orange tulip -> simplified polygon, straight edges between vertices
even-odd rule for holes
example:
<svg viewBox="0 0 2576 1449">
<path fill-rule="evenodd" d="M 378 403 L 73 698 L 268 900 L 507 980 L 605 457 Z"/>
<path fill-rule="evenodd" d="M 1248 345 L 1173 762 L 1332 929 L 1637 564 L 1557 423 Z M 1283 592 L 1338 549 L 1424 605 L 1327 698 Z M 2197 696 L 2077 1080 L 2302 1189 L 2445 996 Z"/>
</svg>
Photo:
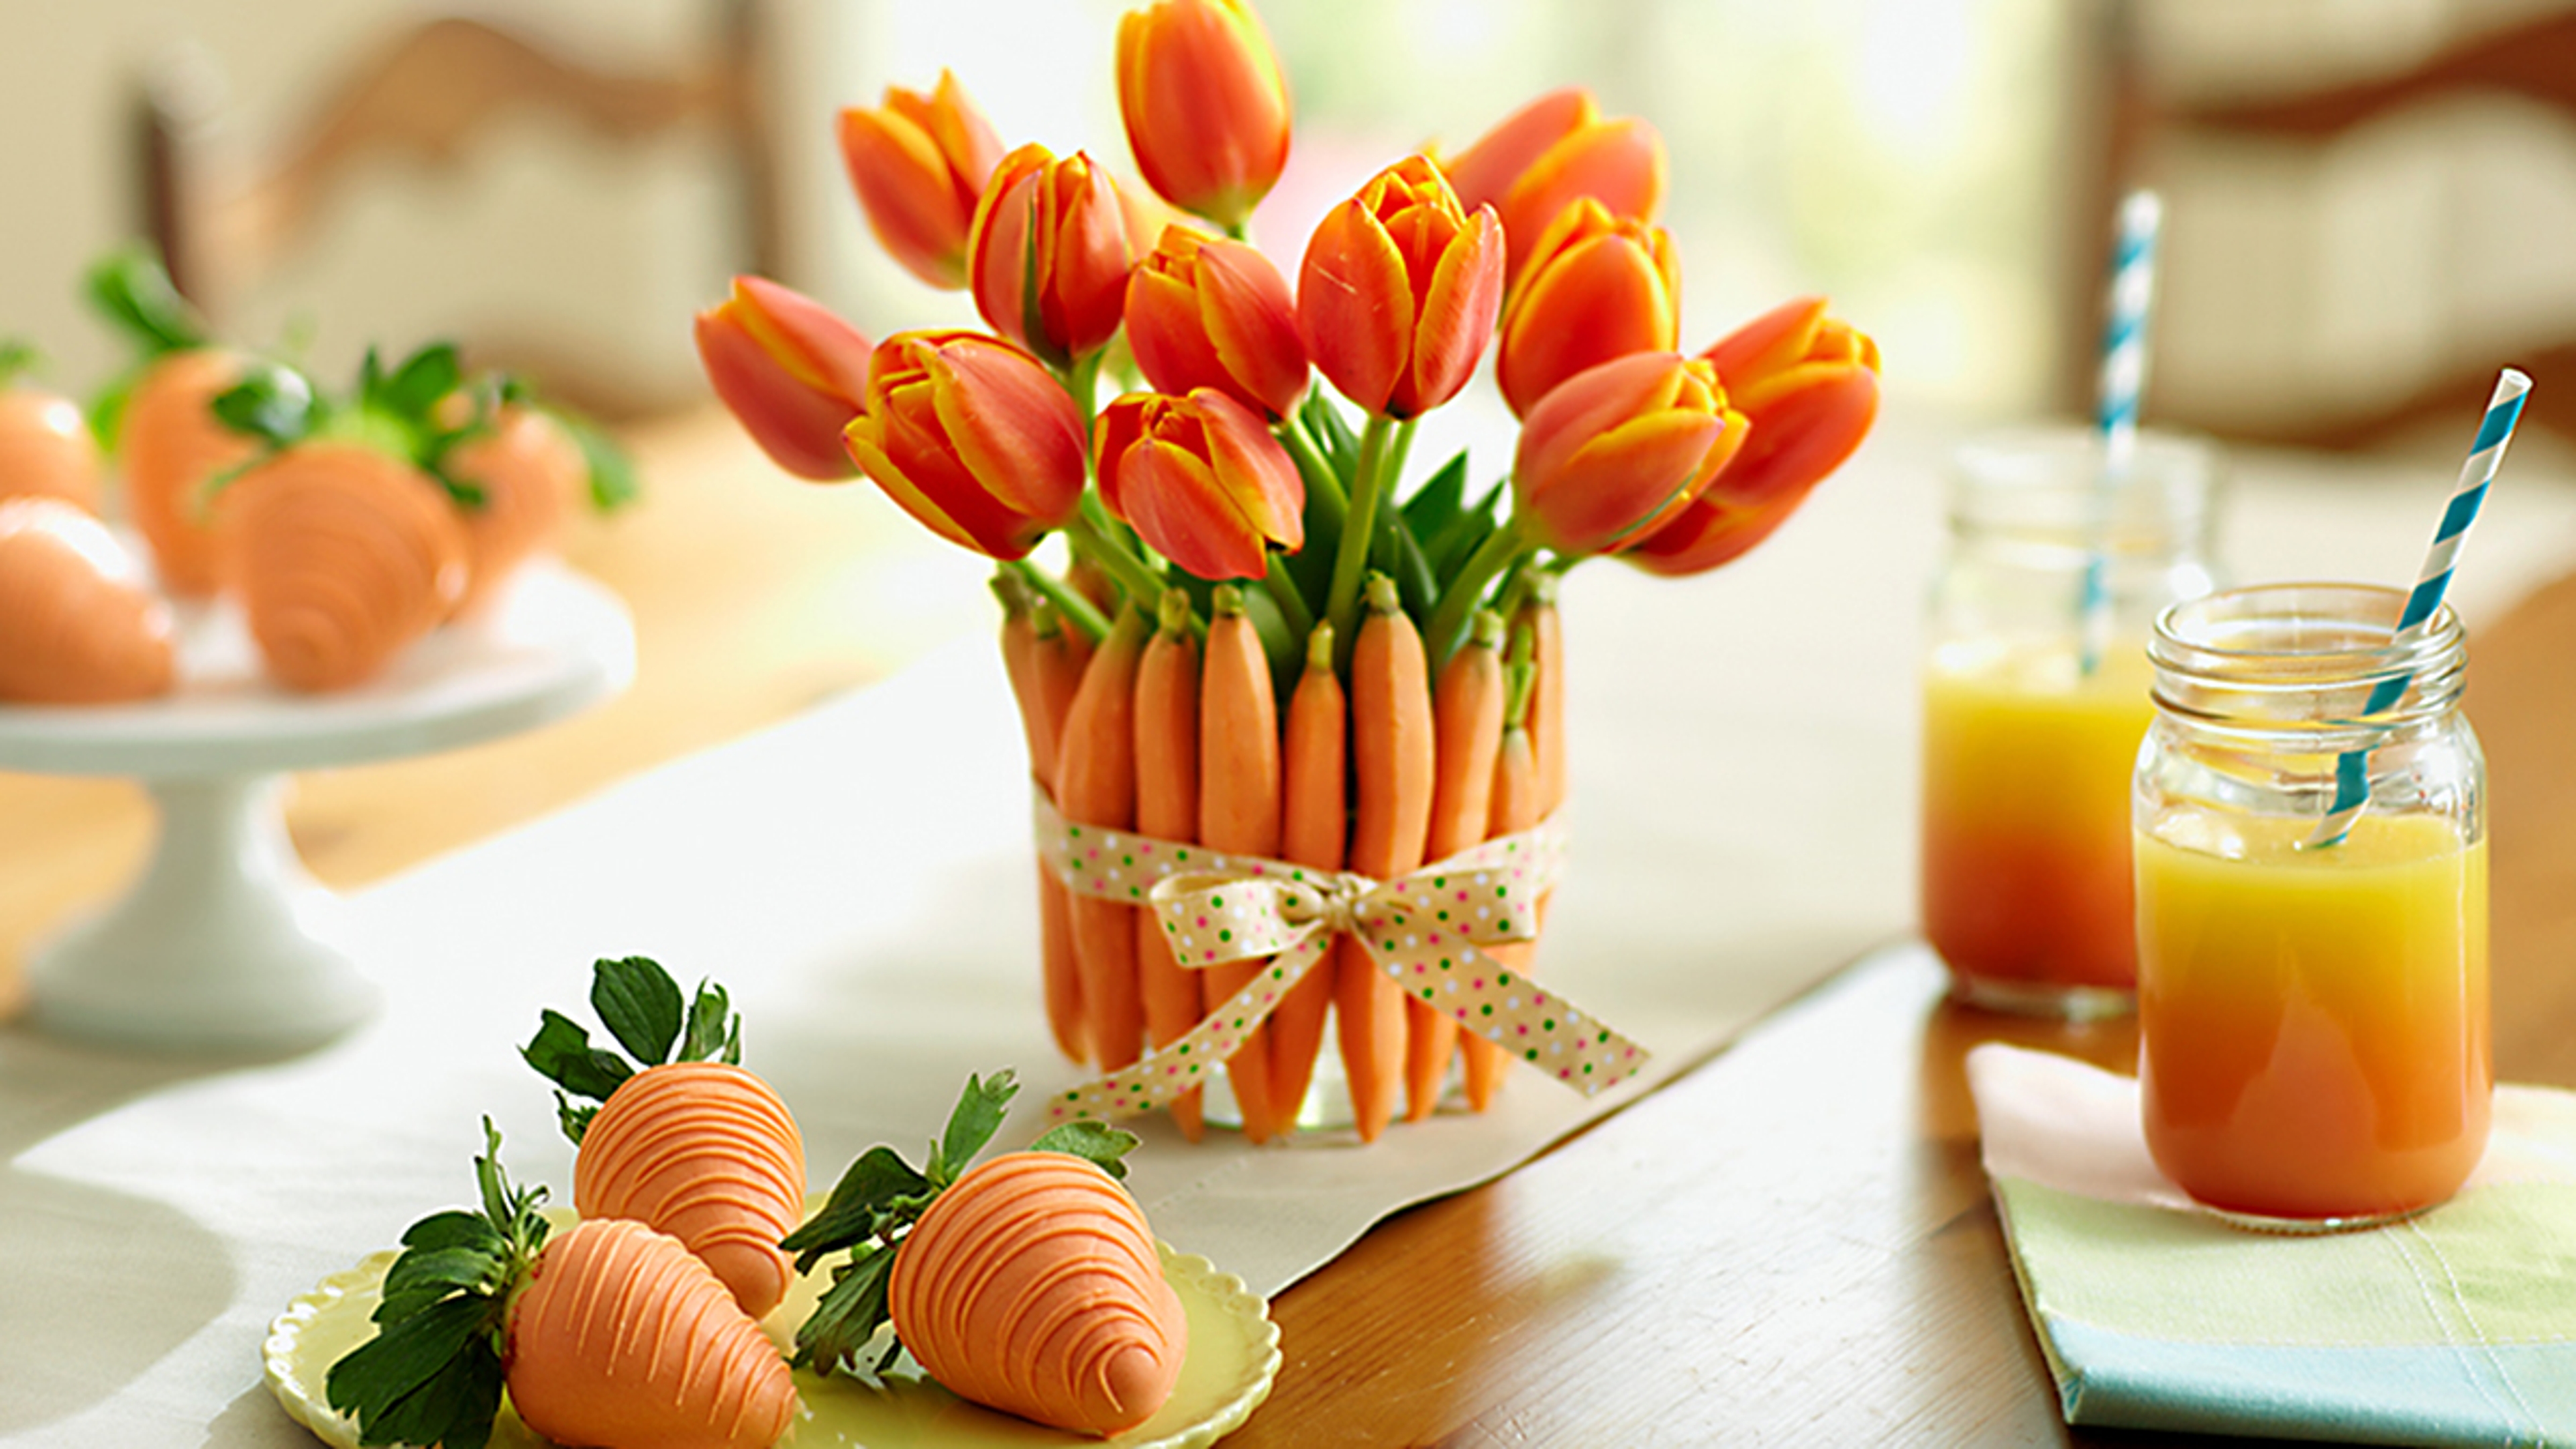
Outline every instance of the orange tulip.
<svg viewBox="0 0 2576 1449">
<path fill-rule="evenodd" d="M 1594 554 L 1653 530 L 1684 507 L 1724 469 L 1746 436 L 1746 419 L 1733 408 L 1710 363 L 1656 351 L 1613 359 L 1566 380 L 1535 405 L 1524 420 L 1514 469 L 1514 521 L 1525 539 L 1564 554 Z"/>
<path fill-rule="evenodd" d="M 1442 164 L 1464 205 L 1494 204 L 1507 234 L 1514 278 L 1558 214 L 1579 198 L 1592 197 L 1616 217 L 1652 221 L 1665 192 L 1667 162 L 1660 135 L 1640 118 L 1602 119 L 1592 95 L 1578 87 L 1542 95 Z"/>
<path fill-rule="evenodd" d="M 1286 85 L 1262 23 L 1244 0 L 1159 0 L 1122 16 L 1115 44 L 1121 117 L 1139 169 L 1155 192 L 1179 208 L 1236 231 L 1282 174 L 1289 150 L 1291 107 Z"/>
<path fill-rule="evenodd" d="M 1435 164 L 1414 155 L 1380 173 L 1318 224 L 1303 259 L 1298 296 L 1299 326 L 1315 366 L 1347 397 L 1374 415 L 1411 418 L 1450 399 L 1465 385 L 1496 325 L 1502 297 L 1504 249 L 1501 225 L 1489 206 L 1466 212 Z"/>
<path fill-rule="evenodd" d="M 850 422 L 845 435 L 849 454 L 906 512 L 944 538 L 997 559 L 1018 559 L 1075 511 L 1085 483 L 1085 446 L 1080 415 L 1068 393 L 1029 355 L 996 338 L 961 331 L 918 331 L 891 336 L 874 354 L 867 410 Z"/>
<path fill-rule="evenodd" d="M 994 328 L 1058 369 L 1100 348 L 1118 331 L 1132 258 L 1120 195 L 1108 175 L 1083 152 L 1060 159 L 1033 143 L 1011 152 L 998 164 L 975 210 L 969 241 L 969 276 L 978 311 Z"/>
<path fill-rule="evenodd" d="M 1140 369 L 1156 390 L 1178 396 L 1200 387 L 1214 387 L 1274 422 L 1288 414 L 1305 390 L 1309 368 L 1297 329 L 1295 304 L 1285 281 L 1268 258 L 1248 244 L 1201 236 L 1177 225 L 1166 229 L 1157 248 L 1140 263 L 1129 284 L 1124 312 L 1128 341 Z"/>
<path fill-rule="evenodd" d="M 1851 456 L 1873 425 L 1879 401 L 1879 353 L 1871 338 L 1826 315 L 1824 298 L 1796 298 L 1745 325 L 1703 353 L 1751 424 L 1744 446 L 1712 484 L 1673 518 L 1643 537 L 1624 557 L 1652 572 L 1673 576 L 1708 570 L 1740 556 L 1779 527 L 1816 485 Z"/>
<path fill-rule="evenodd" d="M 727 300 L 696 315 L 695 336 L 702 363 L 715 392 L 764 452 L 782 468 L 802 478 L 826 481 L 848 478 L 854 471 L 841 442 L 844 429 L 862 408 L 869 381 L 871 343 L 856 329 L 816 301 L 761 277 L 739 276 Z"/>
<path fill-rule="evenodd" d="M 930 96 L 890 85 L 879 109 L 849 107 L 840 112 L 837 133 L 849 178 L 876 237 L 894 259 L 931 286 L 953 290 L 965 287 L 968 237 L 977 202 L 1003 151 L 990 123 L 945 68 Z"/>
<path fill-rule="evenodd" d="M 1274 544 L 1292 552 L 1302 546 L 1303 481 L 1294 463 L 1267 430 L 1261 417 L 1218 388 L 1200 387 L 1182 396 L 1133 392 L 1104 408 L 1095 427 L 1095 456 L 1103 503 L 1158 552 L 1202 579 L 1260 578 L 1268 571 L 1267 549 Z"/>
<path fill-rule="evenodd" d="M 1679 265 L 1668 235 L 1662 228 L 1613 214 L 1598 202 L 1585 196 L 1564 209 L 1535 248 L 1504 313 L 1497 353 L 1497 383 L 1516 416 L 1523 415 L 1556 384 L 1599 363 L 1636 352 L 1671 352 L 1678 344 Z"/>
</svg>

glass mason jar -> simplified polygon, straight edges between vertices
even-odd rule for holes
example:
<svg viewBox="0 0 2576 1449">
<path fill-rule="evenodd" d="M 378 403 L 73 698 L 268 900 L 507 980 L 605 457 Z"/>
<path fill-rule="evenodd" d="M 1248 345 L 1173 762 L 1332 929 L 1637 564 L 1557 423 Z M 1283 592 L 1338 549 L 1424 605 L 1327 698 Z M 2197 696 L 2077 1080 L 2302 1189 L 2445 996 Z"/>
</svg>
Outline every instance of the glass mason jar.
<svg viewBox="0 0 2576 1449">
<path fill-rule="evenodd" d="M 2411 639 L 2396 635 L 2404 592 L 2362 585 L 2298 584 L 2239 589 L 2175 607 L 2162 616 L 2151 644 L 2157 712 L 2134 778 L 2144 1130 L 2159 1168 L 2198 1201 L 2231 1214 L 2315 1228 L 2361 1225 L 2421 1210 L 2453 1194 L 2485 1150 L 2491 1093 L 2484 763 L 2460 705 L 2466 654 L 2458 620 L 2443 608 Z M 2358 815 L 2336 815 L 2338 772 L 2367 779 Z M 2372 709 L 2381 684 L 2403 692 Z"/>
<path fill-rule="evenodd" d="M 1923 690 L 1921 901 L 1923 929 L 1964 1000 L 1992 1008 L 2081 1019 L 2129 1010 L 2135 981 L 2129 841 L 2129 780 L 2151 713 L 2144 645 L 2154 618 L 2170 603 L 2209 592 L 2215 467 L 2213 450 L 2190 439 L 2145 433 L 2126 478 L 2106 483 L 2100 435 L 2071 427 L 2003 433 L 1962 446 L 1951 469 L 1949 547 L 1931 593 Z"/>
</svg>

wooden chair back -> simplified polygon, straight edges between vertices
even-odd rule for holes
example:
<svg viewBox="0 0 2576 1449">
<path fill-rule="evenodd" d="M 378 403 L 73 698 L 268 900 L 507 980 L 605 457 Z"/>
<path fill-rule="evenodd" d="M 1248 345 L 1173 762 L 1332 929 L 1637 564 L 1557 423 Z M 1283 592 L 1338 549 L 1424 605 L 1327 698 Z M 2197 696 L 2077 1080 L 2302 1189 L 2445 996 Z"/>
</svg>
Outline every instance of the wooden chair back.
<svg viewBox="0 0 2576 1449">
<path fill-rule="evenodd" d="M 2164 190 L 2168 231 L 2193 225 L 2192 196 L 2167 163 L 2176 139 L 2270 142 L 2297 148 L 2317 159 L 2364 128 L 2472 96 L 2508 96 L 2543 107 L 2576 128 L 2576 9 L 2562 8 L 2451 41 L 2404 70 L 2319 89 L 2198 101 L 2174 95 L 2160 83 L 2142 45 L 2139 10 L 2151 0 L 2115 0 L 2103 13 L 2104 163 L 2089 180 L 2078 262 L 2068 270 L 2077 293 L 2066 313 L 2076 323 L 2065 343 L 2067 400 L 2088 413 L 2092 406 L 2092 365 L 2103 320 L 2103 267 L 2120 198 L 2131 186 L 2154 185 Z M 2504 364 L 2576 384 L 2576 324 L 2561 339 L 2500 344 L 2490 339 L 2455 337 L 2442 366 L 2410 389 L 2325 415 L 2303 407 L 2270 422 L 2232 412 L 2222 419 L 2180 415 L 2151 380 L 2147 405 L 2151 420 L 2197 427 L 2242 441 L 2342 449 L 2375 445 L 2420 426 L 2477 418 Z M 2535 387 L 2525 418 L 2576 438 L 2576 385 Z M 2560 248 L 2573 268 L 2576 252 Z"/>
<path fill-rule="evenodd" d="M 430 18 L 398 34 L 341 79 L 302 127 L 263 157 L 226 157 L 204 86 L 168 70 L 146 78 L 136 101 L 143 231 L 158 247 L 178 288 L 221 326 L 236 298 L 293 264 L 338 192 L 358 173 L 385 162 L 404 162 L 433 171 L 459 170 L 473 159 L 486 134 L 548 112 L 613 145 L 651 144 L 692 129 L 712 138 L 736 195 L 740 269 L 775 275 L 779 263 L 781 220 L 775 157 L 760 95 L 764 21 L 762 0 L 721 0 L 716 42 L 692 65 L 663 72 L 612 71 L 586 64 L 545 41 L 500 23 L 459 16 Z M 549 357 L 548 393 L 604 416 L 632 415 L 640 407 L 579 376 L 578 365 Z"/>
</svg>

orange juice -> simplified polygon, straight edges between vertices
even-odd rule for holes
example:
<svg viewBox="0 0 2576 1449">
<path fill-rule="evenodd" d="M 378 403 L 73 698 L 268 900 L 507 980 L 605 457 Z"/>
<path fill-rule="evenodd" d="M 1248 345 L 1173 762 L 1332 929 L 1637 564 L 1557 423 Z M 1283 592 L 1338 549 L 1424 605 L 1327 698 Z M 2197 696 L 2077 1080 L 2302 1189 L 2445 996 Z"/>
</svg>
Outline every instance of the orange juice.
<svg viewBox="0 0 2576 1449">
<path fill-rule="evenodd" d="M 2341 845 L 2299 850 L 2314 821 L 2184 809 L 2170 810 L 2136 840 L 2144 1130 L 2158 1166 L 2197 1200 L 2235 1212 L 2294 1219 L 2365 1217 L 2407 1212 L 2448 1199 L 2476 1164 L 2486 1144 L 2490 1096 L 2486 854 L 2483 840 L 2462 846 L 2459 827 L 2439 816 L 2362 813 Z"/>
<path fill-rule="evenodd" d="M 1936 652 L 1925 680 L 1923 779 L 1922 908 L 1925 934 L 1974 997 L 1980 984 L 2038 993 L 2057 988 L 2129 989 L 2135 980 L 2130 849 L 2130 776 L 2152 713 L 2146 662 L 2134 650 L 2118 650 L 2084 676 L 2071 649 L 2015 651 L 1952 646 Z"/>
</svg>

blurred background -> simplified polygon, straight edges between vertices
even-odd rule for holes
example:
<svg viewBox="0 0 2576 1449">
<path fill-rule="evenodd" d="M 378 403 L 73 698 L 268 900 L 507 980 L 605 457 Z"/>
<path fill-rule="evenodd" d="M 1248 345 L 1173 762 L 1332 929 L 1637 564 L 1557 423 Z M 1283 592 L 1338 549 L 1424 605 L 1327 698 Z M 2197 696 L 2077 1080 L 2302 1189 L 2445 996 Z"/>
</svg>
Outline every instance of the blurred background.
<svg viewBox="0 0 2576 1449">
<path fill-rule="evenodd" d="M 1674 164 L 1667 221 L 1683 254 L 1686 348 L 1793 292 L 1822 291 L 1884 344 L 1892 403 L 1969 420 L 2077 407 L 2087 384 L 2104 219 L 2119 185 L 2148 178 L 2168 190 L 2168 257 L 2150 414 L 2277 441 L 2389 441 L 2375 413 L 2575 334 L 2576 47 L 2560 0 L 1870 0 L 1278 0 L 1264 8 L 1300 108 L 1291 173 L 1256 223 L 1256 236 L 1292 269 L 1312 219 L 1393 155 L 1431 139 L 1461 145 L 1540 90 L 1572 82 L 1663 129 Z M 316 187 L 309 215 L 265 218 L 261 267 L 190 278 L 239 339 L 290 346 L 340 376 L 363 344 L 457 334 L 610 411 L 656 411 L 701 398 L 686 320 L 755 263 L 834 302 L 870 334 L 972 317 L 962 298 L 925 292 L 869 244 L 831 144 L 833 111 L 953 66 L 1009 143 L 1087 149 L 1128 170 L 1109 71 L 1119 0 L 527 0 L 480 14 L 612 79 L 735 87 L 666 129 L 629 117 L 628 137 L 536 108 L 504 118 L 442 163 L 362 156 Z M 73 296 L 85 260 L 145 228 L 155 185 L 181 209 L 244 187 L 280 164 L 387 47 L 443 10 L 411 0 L 97 0 L 0 7 L 0 171 L 13 205 L 0 238 L 0 329 L 38 342 L 58 384 L 87 388 L 121 357 Z M 2263 133 L 2233 126 L 2278 98 L 2379 89 L 2495 51 L 2459 94 L 2400 86 L 2379 105 Z M 146 158 L 147 100 L 166 126 L 160 172 Z"/>
<path fill-rule="evenodd" d="M 1292 266 L 1312 218 L 1390 156 L 1431 139 L 1460 145 L 1551 84 L 1589 84 L 1608 111 L 1654 118 L 1673 152 L 1667 223 L 1685 252 L 1685 345 L 1697 345 L 1794 291 L 1824 291 L 1886 347 L 1891 401 L 1977 419 L 2068 406 L 2082 393 L 2108 187 L 2143 174 L 2169 189 L 2169 253 L 2155 405 L 2222 428 L 2315 425 L 2407 398 L 2466 362 L 2576 334 L 2576 123 L 2532 85 L 2492 85 L 2287 138 L 2155 129 L 2178 111 L 2383 82 L 2497 36 L 2550 34 L 2554 0 L 1818 0 L 1281 0 L 1264 8 L 1299 102 L 1294 161 L 1256 235 Z M 687 317 L 755 260 L 840 306 L 870 334 L 969 316 L 962 300 L 922 290 L 869 246 L 831 143 L 834 109 L 955 69 L 1003 134 L 1127 162 L 1109 75 L 1118 0 L 528 0 L 481 14 L 612 77 L 698 77 L 740 52 L 745 122 L 774 182 L 758 238 L 737 138 L 713 124 L 680 124 L 623 138 L 533 107 L 478 135 L 445 166 L 399 157 L 350 164 L 256 276 L 198 278 L 240 339 L 296 345 L 335 375 L 370 337 L 396 345 L 451 332 L 582 375 L 564 388 L 646 411 L 699 397 Z M 414 0 L 99 0 L 0 8 L 0 110 L 11 221 L 0 232 L 0 332 L 28 335 L 54 357 L 54 381 L 88 388 L 119 356 L 74 300 L 82 262 L 144 227 L 152 185 L 141 113 L 157 97 L 191 197 L 237 188 L 280 161 L 393 40 L 441 12 Z M 2576 49 L 2561 49 L 2561 85 L 2576 85 Z"/>
</svg>

